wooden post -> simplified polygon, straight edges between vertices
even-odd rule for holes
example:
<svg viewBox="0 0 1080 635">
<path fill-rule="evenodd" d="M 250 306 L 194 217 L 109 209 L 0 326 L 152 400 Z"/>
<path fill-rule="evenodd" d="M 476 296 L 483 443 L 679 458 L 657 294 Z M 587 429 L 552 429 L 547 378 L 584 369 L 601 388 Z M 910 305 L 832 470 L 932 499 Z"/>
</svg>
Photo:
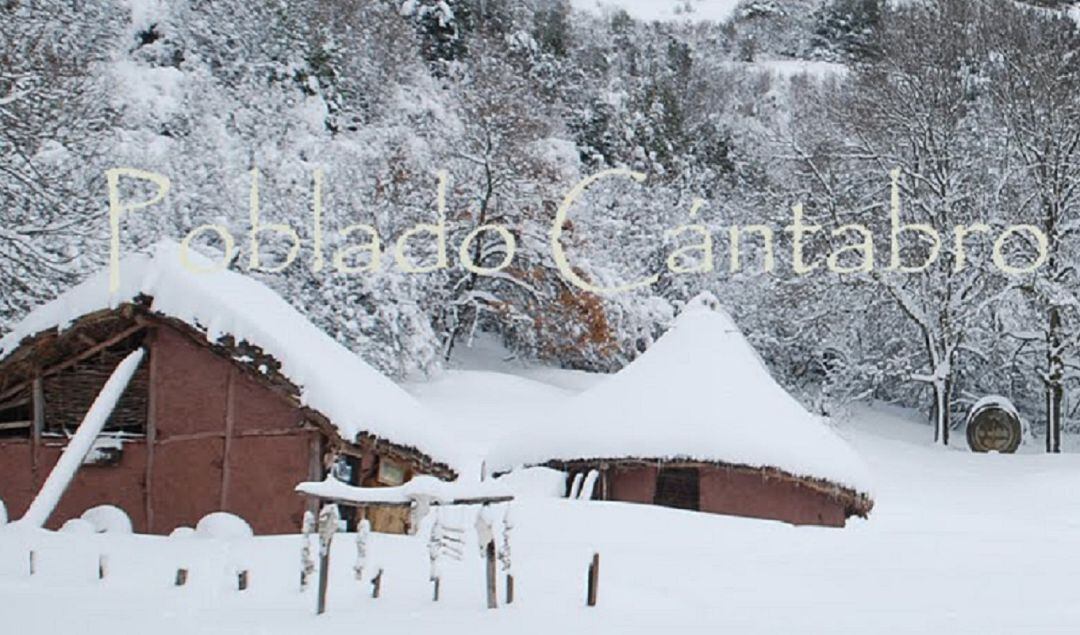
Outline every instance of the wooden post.
<svg viewBox="0 0 1080 635">
<path fill-rule="evenodd" d="M 376 599 L 380 597 L 381 587 L 381 579 L 384 571 L 380 568 L 378 572 L 372 581 L 372 598 Z"/>
<path fill-rule="evenodd" d="M 228 372 L 226 391 L 226 405 L 222 468 L 222 474 L 220 498 L 220 510 L 228 511 L 231 469 L 231 449 L 233 442 L 235 415 L 235 393 L 236 369 L 230 365 Z"/>
<path fill-rule="evenodd" d="M 146 467 L 144 483 L 144 498 L 146 531 L 149 535 L 154 532 L 153 487 L 153 475 L 155 448 L 157 441 L 157 424 L 156 419 L 158 383 L 159 379 L 158 360 L 159 355 L 158 332 L 156 328 L 149 331 L 145 345 L 148 351 L 149 358 L 148 365 L 148 395 L 146 429 Z"/>
<path fill-rule="evenodd" d="M 329 548 L 325 548 L 320 555 L 320 562 L 318 586 L 317 614 L 322 615 L 325 611 L 328 585 L 329 565 Z"/>
<path fill-rule="evenodd" d="M 486 557 L 486 573 L 487 595 L 487 609 L 493 609 L 497 608 L 496 573 L 496 552 L 495 541 L 491 540 L 487 545 L 485 549 Z"/>
<path fill-rule="evenodd" d="M 592 560 L 589 566 L 587 584 L 587 606 L 594 607 L 597 603 L 598 585 L 600 561 L 600 557 L 598 553 L 594 553 Z"/>
<path fill-rule="evenodd" d="M 514 600 L 514 577 L 510 574 L 506 574 L 506 604 L 512 604 Z"/>
<path fill-rule="evenodd" d="M 320 563 L 317 608 L 317 614 L 321 615 L 325 612 L 326 608 L 331 549 L 334 536 L 337 531 L 340 518 L 337 505 L 331 504 L 325 506 L 320 510 L 317 521 L 320 549 Z"/>
<path fill-rule="evenodd" d="M 103 580 L 106 576 L 107 568 L 107 558 L 104 554 L 100 554 L 98 561 L 98 578 Z"/>
<path fill-rule="evenodd" d="M 440 578 L 436 577 L 433 582 L 433 601 L 438 602 L 440 598 Z"/>
<path fill-rule="evenodd" d="M 323 467 L 323 437 L 320 431 L 312 431 L 309 440 L 308 475 L 308 479 L 312 481 L 319 481 L 323 480 L 325 473 Z M 317 516 L 319 509 L 319 499 L 315 497 L 308 497 L 306 510 Z"/>
<path fill-rule="evenodd" d="M 249 574 L 248 570 L 243 570 L 238 573 L 238 590 L 243 591 L 247 589 L 249 580 Z"/>
<path fill-rule="evenodd" d="M 32 577 L 36 572 L 36 554 L 34 550 L 30 550 L 29 555 L 29 573 Z"/>
<path fill-rule="evenodd" d="M 179 568 L 176 573 L 174 585 L 177 586 L 183 586 L 186 584 L 188 577 L 188 570 L 184 568 Z"/>
<path fill-rule="evenodd" d="M 36 472 L 39 463 L 41 440 L 44 427 L 45 410 L 43 384 L 42 379 L 40 375 L 35 377 L 32 383 L 32 414 L 33 418 L 31 434 L 32 440 L 32 470 Z"/>
</svg>

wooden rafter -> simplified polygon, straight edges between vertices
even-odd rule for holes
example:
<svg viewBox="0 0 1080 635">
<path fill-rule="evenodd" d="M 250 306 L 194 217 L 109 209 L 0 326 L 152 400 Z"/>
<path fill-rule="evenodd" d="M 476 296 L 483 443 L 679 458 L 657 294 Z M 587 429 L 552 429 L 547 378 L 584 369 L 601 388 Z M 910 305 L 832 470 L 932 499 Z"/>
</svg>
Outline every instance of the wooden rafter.
<svg viewBox="0 0 1080 635">
<path fill-rule="evenodd" d="M 144 325 L 136 324 L 105 340 L 69 358 L 62 362 L 42 370 L 39 376 L 46 377 L 58 373 L 126 339 L 144 328 Z M 30 379 L 22 382 L 0 394 L 0 401 L 7 399 L 30 386 L 34 380 Z"/>
</svg>

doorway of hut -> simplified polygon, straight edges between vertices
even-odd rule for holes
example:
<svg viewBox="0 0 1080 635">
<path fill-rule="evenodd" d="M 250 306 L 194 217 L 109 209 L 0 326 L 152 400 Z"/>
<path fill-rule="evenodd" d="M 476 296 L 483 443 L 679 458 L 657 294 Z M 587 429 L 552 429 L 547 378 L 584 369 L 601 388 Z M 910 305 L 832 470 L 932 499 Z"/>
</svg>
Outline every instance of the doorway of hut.
<svg viewBox="0 0 1080 635">
<path fill-rule="evenodd" d="M 654 504 L 669 507 L 696 511 L 700 511 L 700 476 L 698 468 L 692 467 L 661 467 L 658 473 L 654 500 Z"/>
</svg>

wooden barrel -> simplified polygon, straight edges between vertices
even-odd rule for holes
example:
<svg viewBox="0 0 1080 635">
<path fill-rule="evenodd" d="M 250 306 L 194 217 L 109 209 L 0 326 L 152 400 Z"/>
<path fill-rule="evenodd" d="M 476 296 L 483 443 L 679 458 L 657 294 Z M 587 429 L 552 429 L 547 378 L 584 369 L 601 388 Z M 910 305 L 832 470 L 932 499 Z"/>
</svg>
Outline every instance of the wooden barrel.
<svg viewBox="0 0 1080 635">
<path fill-rule="evenodd" d="M 1020 446 L 1023 436 L 1023 428 L 1017 411 L 1010 401 L 1002 397 L 989 397 L 981 400 L 973 406 L 967 418 L 966 435 L 970 449 L 975 452 L 983 452 L 1014 453 Z"/>
</svg>

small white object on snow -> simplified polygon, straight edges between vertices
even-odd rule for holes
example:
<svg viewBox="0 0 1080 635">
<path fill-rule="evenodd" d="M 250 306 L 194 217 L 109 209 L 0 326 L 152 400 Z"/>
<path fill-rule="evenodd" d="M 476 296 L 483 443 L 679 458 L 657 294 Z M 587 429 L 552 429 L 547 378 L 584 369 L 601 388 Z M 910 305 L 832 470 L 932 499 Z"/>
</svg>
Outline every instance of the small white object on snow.
<svg viewBox="0 0 1080 635">
<path fill-rule="evenodd" d="M 197 536 L 204 538 L 233 539 L 248 538 L 253 536 L 253 530 L 245 520 L 236 515 L 225 512 L 213 512 L 203 517 L 197 524 L 195 530 Z"/>
<path fill-rule="evenodd" d="M 144 348 L 133 352 L 120 362 L 98 394 L 78 428 L 25 514 L 18 522 L 22 525 L 41 528 L 50 516 L 94 443 L 145 355 Z"/>
<path fill-rule="evenodd" d="M 169 534 L 169 538 L 180 539 L 189 539 L 197 536 L 195 529 L 187 526 L 181 526 L 176 528 Z"/>
<path fill-rule="evenodd" d="M 121 437 L 110 435 L 102 435 L 95 439 L 83 461 L 83 465 L 92 465 L 107 461 L 114 457 L 116 452 L 123 450 L 123 441 Z"/>
<path fill-rule="evenodd" d="M 97 533 L 128 534 L 133 534 L 133 526 L 128 514 L 118 507 L 110 505 L 100 505 L 87 510 L 81 515 L 81 519 L 89 522 Z"/>
<path fill-rule="evenodd" d="M 6 525 L 8 521 L 8 516 L 7 512 L 6 507 L 2 500 L 0 500 L 0 526 Z"/>
</svg>

